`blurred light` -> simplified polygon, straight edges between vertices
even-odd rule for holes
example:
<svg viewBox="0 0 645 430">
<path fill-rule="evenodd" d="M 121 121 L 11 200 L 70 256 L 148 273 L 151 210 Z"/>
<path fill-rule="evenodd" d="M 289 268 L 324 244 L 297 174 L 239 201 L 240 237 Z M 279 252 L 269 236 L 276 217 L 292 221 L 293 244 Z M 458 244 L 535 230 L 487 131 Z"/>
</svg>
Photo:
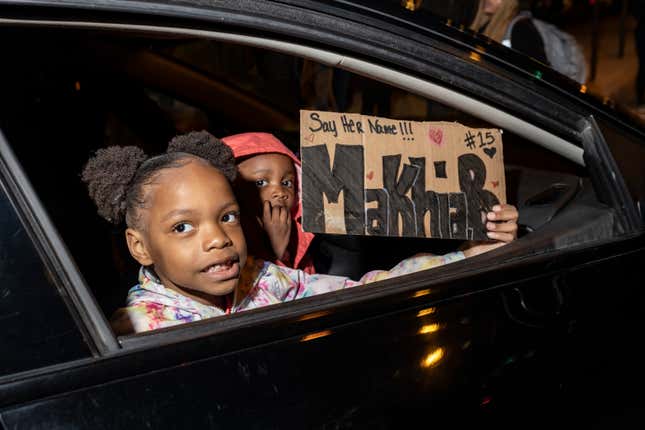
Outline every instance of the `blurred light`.
<svg viewBox="0 0 645 430">
<path fill-rule="evenodd" d="M 426 334 L 433 333 L 439 330 L 440 329 L 440 325 L 436 323 L 432 323 L 432 324 L 423 325 L 419 330 L 419 334 Z"/>
<path fill-rule="evenodd" d="M 423 290 L 415 291 L 412 297 L 414 298 L 428 295 L 432 292 L 431 291 L 430 289 L 425 289 Z"/>
<path fill-rule="evenodd" d="M 402 0 L 400 4 L 408 10 L 413 11 L 414 11 L 420 8 L 423 1 L 424 0 Z"/>
<path fill-rule="evenodd" d="M 475 48 L 480 51 L 485 52 L 486 50 L 486 48 L 480 45 L 476 45 Z"/>
<path fill-rule="evenodd" d="M 432 307 L 430 308 L 428 308 L 421 310 L 417 313 L 417 317 L 422 317 L 427 315 L 434 314 L 436 310 L 436 308 Z"/>
<path fill-rule="evenodd" d="M 580 92 L 582 93 L 586 93 L 587 91 L 587 86 L 583 84 L 580 87 Z"/>
<path fill-rule="evenodd" d="M 482 400 L 480 405 L 482 406 L 486 406 L 487 405 L 492 401 L 492 397 L 488 396 L 485 396 Z"/>
<path fill-rule="evenodd" d="M 321 317 L 330 314 L 330 312 L 328 311 L 319 311 L 311 313 L 302 316 L 297 320 L 299 321 L 304 321 Z"/>
<path fill-rule="evenodd" d="M 469 56 L 471 60 L 478 62 L 481 61 L 481 57 L 480 56 L 477 52 L 471 51 L 470 56 Z"/>
<path fill-rule="evenodd" d="M 453 19 L 448 18 L 446 21 L 446 25 L 448 26 L 452 26 L 453 21 L 451 20 Z"/>
<path fill-rule="evenodd" d="M 542 73 L 542 72 L 538 70 L 536 71 L 535 71 L 534 75 L 537 79 L 541 79 L 543 74 Z"/>
<path fill-rule="evenodd" d="M 76 91 L 80 91 L 80 82 L 78 81 L 76 81 L 74 86 Z"/>
<path fill-rule="evenodd" d="M 440 347 L 427 355 L 423 360 L 421 364 L 422 367 L 432 367 L 436 365 L 444 356 L 444 349 Z"/>
<path fill-rule="evenodd" d="M 313 340 L 328 336 L 332 334 L 332 330 L 325 330 L 318 332 L 309 334 L 301 338 L 300 342 L 304 342 Z"/>
</svg>

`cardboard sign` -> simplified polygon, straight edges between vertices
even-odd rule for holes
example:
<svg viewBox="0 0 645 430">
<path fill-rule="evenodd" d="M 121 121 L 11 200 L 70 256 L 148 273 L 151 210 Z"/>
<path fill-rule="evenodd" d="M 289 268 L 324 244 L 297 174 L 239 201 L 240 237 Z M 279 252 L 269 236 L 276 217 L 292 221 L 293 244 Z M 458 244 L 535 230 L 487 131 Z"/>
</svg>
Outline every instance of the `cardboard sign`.
<svg viewBox="0 0 645 430">
<path fill-rule="evenodd" d="M 486 240 L 485 215 L 493 205 L 506 202 L 502 139 L 499 129 L 476 129 L 449 122 L 424 122 L 406 121 L 354 114 L 300 110 L 301 134 L 303 228 L 307 231 L 318 233 L 421 237 L 478 240 Z"/>
</svg>

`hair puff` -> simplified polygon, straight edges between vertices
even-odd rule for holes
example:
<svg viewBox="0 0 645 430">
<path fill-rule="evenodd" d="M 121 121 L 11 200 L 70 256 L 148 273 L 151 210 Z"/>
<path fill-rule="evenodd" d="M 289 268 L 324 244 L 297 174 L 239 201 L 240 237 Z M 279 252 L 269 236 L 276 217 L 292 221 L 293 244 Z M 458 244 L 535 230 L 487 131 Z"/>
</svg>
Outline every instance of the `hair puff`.
<svg viewBox="0 0 645 430">
<path fill-rule="evenodd" d="M 133 179 L 139 167 L 147 158 L 142 149 L 134 146 L 118 147 L 117 145 L 97 150 L 95 156 L 89 159 L 83 170 L 81 178 L 87 185 L 90 196 L 97 206 L 99 215 L 111 223 L 118 224 L 123 221 L 127 207 L 126 200 L 129 186 Z"/>
<path fill-rule="evenodd" d="M 237 172 L 234 156 L 232 150 L 222 141 L 206 131 L 193 131 L 188 133 L 176 136 L 169 143 L 167 153 L 180 152 L 197 156 L 209 162 L 216 168 L 221 171 L 230 182 L 234 182 Z"/>
</svg>

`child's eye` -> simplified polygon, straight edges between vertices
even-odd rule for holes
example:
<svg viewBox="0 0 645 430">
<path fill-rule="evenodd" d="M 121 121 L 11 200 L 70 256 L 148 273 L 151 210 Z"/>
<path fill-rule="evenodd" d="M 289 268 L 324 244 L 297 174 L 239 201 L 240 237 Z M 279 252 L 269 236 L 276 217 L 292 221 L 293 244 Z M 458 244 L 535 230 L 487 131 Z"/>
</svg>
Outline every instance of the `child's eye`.
<svg viewBox="0 0 645 430">
<path fill-rule="evenodd" d="M 293 186 L 293 180 L 283 180 L 282 183 L 283 186 L 290 188 Z"/>
<path fill-rule="evenodd" d="M 173 232 L 174 231 L 178 233 L 185 233 L 194 229 L 194 228 L 191 224 L 184 222 L 176 224 L 173 228 Z"/>
<path fill-rule="evenodd" d="M 234 212 L 230 212 L 224 215 L 221 220 L 225 223 L 234 223 L 238 221 L 239 219 L 239 212 L 235 211 Z"/>
<path fill-rule="evenodd" d="M 258 187 L 263 187 L 267 185 L 268 185 L 268 181 L 264 179 L 260 179 L 255 181 L 255 185 Z"/>
</svg>

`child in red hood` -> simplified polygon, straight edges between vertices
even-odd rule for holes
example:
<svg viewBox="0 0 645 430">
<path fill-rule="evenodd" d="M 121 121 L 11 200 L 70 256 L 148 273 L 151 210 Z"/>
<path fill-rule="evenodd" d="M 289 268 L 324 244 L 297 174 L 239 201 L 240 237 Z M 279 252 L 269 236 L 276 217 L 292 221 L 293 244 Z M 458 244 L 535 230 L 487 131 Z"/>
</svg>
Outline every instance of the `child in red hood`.
<svg viewBox="0 0 645 430">
<path fill-rule="evenodd" d="M 242 207 L 242 220 L 250 254 L 256 257 L 271 261 L 279 265 L 302 270 L 308 273 L 315 273 L 312 257 L 307 252 L 314 237 L 313 233 L 304 232 L 300 222 L 302 208 L 298 197 L 301 187 L 301 164 L 299 159 L 276 137 L 269 133 L 251 132 L 224 137 L 222 141 L 232 148 L 239 174 L 236 184 L 238 199 Z"/>
</svg>

